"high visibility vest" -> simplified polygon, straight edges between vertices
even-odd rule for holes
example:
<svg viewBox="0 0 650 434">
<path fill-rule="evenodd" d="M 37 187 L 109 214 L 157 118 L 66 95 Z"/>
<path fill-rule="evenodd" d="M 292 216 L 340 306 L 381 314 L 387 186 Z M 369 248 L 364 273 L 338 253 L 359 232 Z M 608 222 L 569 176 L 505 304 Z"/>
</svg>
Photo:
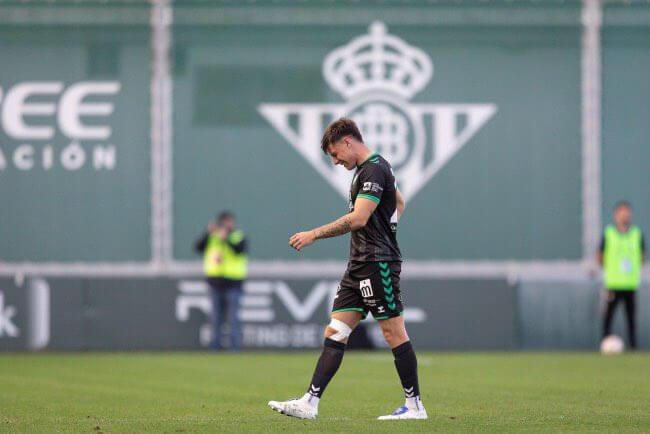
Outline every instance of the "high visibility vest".
<svg viewBox="0 0 650 434">
<path fill-rule="evenodd" d="M 604 281 L 606 289 L 619 290 L 636 290 L 640 284 L 641 279 L 642 261 L 642 255 L 641 244 L 642 234 L 639 228 L 635 226 L 631 226 L 627 232 L 621 233 L 612 225 L 608 225 L 605 230 L 604 238 L 605 242 L 603 257 Z"/>
<path fill-rule="evenodd" d="M 236 253 L 226 240 L 221 240 L 217 234 L 210 234 L 208 238 L 207 245 L 204 254 L 204 272 L 207 277 L 221 277 L 233 280 L 244 280 L 247 276 L 247 265 L 248 259 L 246 253 Z M 228 236 L 228 240 L 231 244 L 235 245 L 243 240 L 244 234 L 240 231 L 234 231 Z"/>
</svg>

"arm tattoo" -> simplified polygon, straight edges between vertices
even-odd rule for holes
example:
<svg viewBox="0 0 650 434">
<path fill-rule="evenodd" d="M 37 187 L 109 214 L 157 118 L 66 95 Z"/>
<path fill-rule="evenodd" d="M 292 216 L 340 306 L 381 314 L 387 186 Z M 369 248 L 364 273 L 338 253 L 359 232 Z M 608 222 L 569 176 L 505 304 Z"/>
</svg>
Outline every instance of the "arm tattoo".
<svg viewBox="0 0 650 434">
<path fill-rule="evenodd" d="M 315 238 L 318 239 L 330 238 L 346 234 L 352 230 L 351 225 L 350 219 L 349 215 L 345 215 L 335 221 L 315 229 L 314 228 Z"/>
</svg>

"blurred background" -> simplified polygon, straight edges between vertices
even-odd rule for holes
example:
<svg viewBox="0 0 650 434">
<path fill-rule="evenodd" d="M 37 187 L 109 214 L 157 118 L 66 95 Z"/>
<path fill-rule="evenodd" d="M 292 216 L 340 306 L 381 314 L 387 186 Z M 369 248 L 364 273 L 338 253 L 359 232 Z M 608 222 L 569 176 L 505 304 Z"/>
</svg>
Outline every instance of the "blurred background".
<svg viewBox="0 0 650 434">
<path fill-rule="evenodd" d="M 404 257 L 402 280 L 408 331 L 419 348 L 437 350 L 597 349 L 601 336 L 603 282 L 596 258 L 604 226 L 611 222 L 613 205 L 624 198 L 633 204 L 633 221 L 646 235 L 650 229 L 650 145 L 650 80 L 650 4 L 644 1 L 550 0 L 270 1 L 0 0 L 0 350 L 201 349 L 211 342 L 209 290 L 195 242 L 222 210 L 231 210 L 246 237 L 249 266 L 238 311 L 243 348 L 316 348 L 322 344 L 321 332 L 347 258 L 348 237 L 323 241 L 298 254 L 287 246 L 289 235 L 329 222 L 346 212 L 350 174 L 334 169 L 320 152 L 319 139 L 329 120 L 349 115 L 360 123 L 368 145 L 390 160 L 408 205 L 397 234 Z M 650 286 L 642 283 L 637 296 L 639 347 L 650 348 Z M 372 67 L 384 71 L 393 59 L 418 59 L 417 68 L 406 68 L 379 81 Z M 369 319 L 365 327 L 367 345 L 382 345 L 375 323 Z M 614 320 L 614 332 L 626 335 L 621 307 Z"/>
</svg>

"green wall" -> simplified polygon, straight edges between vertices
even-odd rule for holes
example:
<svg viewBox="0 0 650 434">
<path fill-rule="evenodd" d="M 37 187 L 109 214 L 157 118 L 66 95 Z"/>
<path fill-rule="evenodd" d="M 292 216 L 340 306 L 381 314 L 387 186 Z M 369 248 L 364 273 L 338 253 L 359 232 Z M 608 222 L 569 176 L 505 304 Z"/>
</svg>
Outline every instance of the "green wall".
<svg viewBox="0 0 650 434">
<path fill-rule="evenodd" d="M 54 136 L 46 139 L 12 137 L 0 121 L 0 147 L 4 162 L 0 171 L 0 260 L 8 262 L 39 261 L 145 261 L 150 258 L 150 114 L 149 95 L 150 65 L 149 36 L 147 27 L 33 26 L 3 24 L 0 20 L 0 86 L 3 90 L 0 106 L 5 112 L 11 90 L 26 83 L 42 82 L 62 84 L 62 91 L 49 95 L 31 95 L 27 103 L 45 103 L 57 108 L 55 114 L 24 115 L 25 122 L 32 126 L 47 126 L 53 128 Z M 63 133 L 56 116 L 61 115 L 60 103 L 67 90 L 80 82 L 119 83 L 119 91 L 109 95 L 88 95 L 83 103 L 111 103 L 114 111 L 104 116 L 81 116 L 81 122 L 92 126 L 104 125 L 111 127 L 112 133 L 107 139 L 79 139 Z M 67 147 L 74 142 L 83 150 L 85 162 L 66 166 L 60 161 Z M 95 167 L 94 151 L 98 148 L 107 149 L 114 146 L 115 165 Z M 34 155 L 28 158 L 34 163 L 32 167 L 14 163 L 16 149 L 26 144 Z M 43 150 L 49 147 L 52 151 L 51 167 Z"/>
<path fill-rule="evenodd" d="M 644 230 L 646 237 L 650 228 L 650 203 L 648 189 L 650 182 L 650 172 L 647 167 L 650 162 L 650 84 L 647 73 L 650 69 L 650 8 L 637 5 L 626 7 L 612 5 L 605 9 L 603 35 L 603 112 L 602 165 L 603 219 L 605 223 L 611 220 L 612 208 L 616 202 L 622 199 L 629 200 L 633 205 L 635 222 Z"/>
<path fill-rule="evenodd" d="M 412 103 L 494 103 L 499 109 L 458 152 L 412 199 L 400 226 L 399 239 L 407 259 L 521 259 L 578 259 L 581 255 L 580 66 L 580 29 L 577 14 L 566 23 L 529 26 L 487 25 L 392 24 L 390 18 L 384 20 L 390 33 L 423 50 L 434 64 L 434 74 L 429 84 L 412 99 Z M 326 84 L 321 71 L 323 60 L 331 51 L 368 32 L 368 24 L 389 15 L 379 7 L 358 7 L 349 10 L 346 22 L 332 27 L 326 15 L 310 16 L 310 24 L 256 23 L 260 9 L 239 7 L 238 14 L 226 15 L 215 25 L 188 24 L 188 11 L 180 7 L 181 22 L 174 27 L 175 46 L 174 103 L 174 254 L 176 258 L 191 259 L 191 242 L 210 217 L 223 206 L 238 212 L 242 225 L 250 234 L 256 259 L 294 259 L 297 255 L 287 248 L 287 239 L 293 232 L 324 223 L 346 212 L 346 202 L 257 110 L 261 103 L 343 103 L 343 99 Z M 345 240 L 328 241 L 299 255 L 309 259 L 341 259 L 346 245 Z M 296 7 L 289 10 L 297 15 L 315 13 L 312 7 Z M 436 7 L 426 11 L 434 18 Z"/>
<path fill-rule="evenodd" d="M 411 197 L 398 235 L 406 259 L 461 260 L 574 260 L 582 257 L 580 22 L 580 2 L 466 2 L 462 3 L 415 1 L 398 5 L 381 2 L 302 2 L 289 0 L 251 5 L 193 1 L 174 3 L 172 105 L 172 239 L 174 260 L 195 259 L 191 246 L 209 219 L 222 208 L 234 209 L 251 240 L 253 259 L 344 259 L 346 239 L 329 240 L 297 256 L 286 244 L 293 232 L 324 223 L 346 212 L 346 199 L 316 171 L 260 111 L 260 104 L 331 104 L 346 113 L 345 100 L 323 79 L 323 59 L 334 50 L 367 33 L 373 20 L 385 23 L 388 33 L 421 50 L 433 63 L 433 77 L 417 94 L 402 100 L 401 109 L 428 104 L 490 104 L 497 108 L 456 154 Z M 86 125 L 109 125 L 113 133 L 107 140 L 80 140 L 88 161 L 78 170 L 65 170 L 58 160 L 72 140 L 60 130 L 55 115 L 25 115 L 28 125 L 55 127 L 55 136 L 50 140 L 13 138 L 0 123 L 0 182 L 0 262 L 47 261 L 148 261 L 151 257 L 151 41 L 148 2 L 77 5 L 73 2 L 4 2 L 0 7 L 0 57 L 4 59 L 0 73 L 0 113 L 11 88 L 26 82 L 61 82 L 64 90 L 55 96 L 36 96 L 29 103 L 58 103 L 66 89 L 84 81 L 120 83 L 120 91 L 111 96 L 89 97 L 87 103 L 112 103 L 113 113 L 99 117 L 81 117 Z M 607 221 L 613 202 L 624 197 L 634 202 L 637 222 L 648 232 L 650 206 L 643 188 L 648 184 L 647 103 L 650 90 L 647 83 L 650 7 L 635 3 L 630 6 L 609 2 L 605 8 L 603 32 L 603 85 L 602 212 Z M 114 145 L 117 159 L 112 169 L 93 167 L 93 150 Z M 15 149 L 27 143 L 35 152 L 33 169 L 20 171 L 13 160 Z M 440 151 L 431 139 L 436 129 L 425 123 L 427 146 L 424 161 Z M 51 146 L 55 164 L 43 169 L 42 149 Z M 457 133 L 468 125 L 466 117 L 456 120 Z M 317 138 L 302 146 L 317 148 Z"/>
</svg>

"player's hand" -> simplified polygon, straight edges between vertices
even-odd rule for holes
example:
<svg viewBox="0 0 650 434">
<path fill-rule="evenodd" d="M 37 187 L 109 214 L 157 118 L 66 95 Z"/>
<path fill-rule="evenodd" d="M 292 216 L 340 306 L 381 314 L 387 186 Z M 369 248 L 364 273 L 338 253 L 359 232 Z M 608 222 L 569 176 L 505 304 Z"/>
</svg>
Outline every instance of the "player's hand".
<svg viewBox="0 0 650 434">
<path fill-rule="evenodd" d="M 290 237 L 289 241 L 289 245 L 298 251 L 307 246 L 315 242 L 315 235 L 313 231 L 307 231 L 305 232 L 300 232 L 295 234 Z"/>
</svg>

